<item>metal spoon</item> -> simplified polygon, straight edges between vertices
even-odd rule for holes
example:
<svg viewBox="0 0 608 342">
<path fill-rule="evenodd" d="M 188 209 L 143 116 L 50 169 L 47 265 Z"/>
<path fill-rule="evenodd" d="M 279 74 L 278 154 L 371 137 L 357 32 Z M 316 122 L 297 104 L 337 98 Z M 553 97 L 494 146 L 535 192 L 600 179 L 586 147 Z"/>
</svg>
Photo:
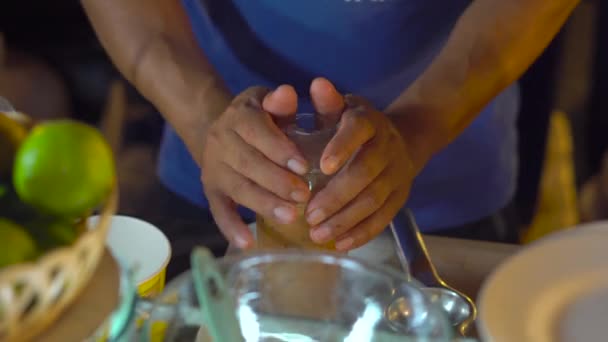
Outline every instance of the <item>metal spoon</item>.
<svg viewBox="0 0 608 342">
<path fill-rule="evenodd" d="M 439 275 L 430 258 L 425 244 L 414 217 L 410 210 L 406 209 L 399 212 L 391 223 L 390 228 L 393 234 L 399 260 L 404 270 L 409 270 L 412 276 L 426 286 L 423 290 L 431 301 L 436 303 L 444 309 L 454 327 L 461 336 L 467 337 L 477 315 L 477 309 L 471 298 L 447 284 Z M 398 299 L 388 308 L 390 317 L 399 317 L 398 311 L 401 306 Z"/>
</svg>

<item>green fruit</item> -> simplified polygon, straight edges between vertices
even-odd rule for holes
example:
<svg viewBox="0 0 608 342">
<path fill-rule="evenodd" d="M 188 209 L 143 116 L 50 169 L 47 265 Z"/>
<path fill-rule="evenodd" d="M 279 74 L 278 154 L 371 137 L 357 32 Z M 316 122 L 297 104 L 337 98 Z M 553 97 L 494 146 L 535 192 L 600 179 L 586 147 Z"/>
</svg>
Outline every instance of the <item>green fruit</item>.
<svg viewBox="0 0 608 342">
<path fill-rule="evenodd" d="M 71 120 L 55 120 L 35 126 L 20 147 L 15 158 L 13 173 L 13 183 L 16 191 L 22 201 L 36 208 L 41 212 L 61 217 L 73 218 L 81 217 L 99 205 L 107 196 L 115 183 L 115 167 L 111 149 L 99 131 L 91 126 Z"/>
<path fill-rule="evenodd" d="M 0 218 L 0 268 L 10 265 L 27 261 L 35 257 L 37 253 L 36 244 L 24 228 L 4 218 Z"/>
</svg>

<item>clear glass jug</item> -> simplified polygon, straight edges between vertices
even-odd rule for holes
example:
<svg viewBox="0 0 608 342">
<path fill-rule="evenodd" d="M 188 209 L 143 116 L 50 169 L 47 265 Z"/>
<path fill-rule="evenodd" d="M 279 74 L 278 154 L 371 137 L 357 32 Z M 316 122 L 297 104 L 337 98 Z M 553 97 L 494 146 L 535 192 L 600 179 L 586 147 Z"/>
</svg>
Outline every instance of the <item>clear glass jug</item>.
<svg viewBox="0 0 608 342">
<path fill-rule="evenodd" d="M 356 342 L 448 341 L 451 337 L 451 327 L 441 309 L 432 304 L 420 289 L 419 284 L 402 273 L 380 266 L 373 266 L 352 258 L 334 253 L 297 250 L 276 250 L 271 253 L 255 252 L 219 259 L 219 268 L 229 292 L 233 296 L 234 312 L 244 339 L 248 342 L 269 341 L 277 342 L 288 341 Z M 192 274 L 194 270 L 181 275 L 169 284 L 163 294 L 157 298 L 148 312 L 142 335 L 144 341 L 188 341 L 207 342 L 211 341 L 203 323 L 205 320 L 198 305 Z M 323 265 L 338 276 L 339 281 L 333 282 L 333 286 L 318 286 L 325 280 L 314 273 L 306 273 L 308 279 L 303 279 L 300 270 L 319 265 Z M 389 308 L 397 301 L 407 320 L 396 324 L 392 322 Z M 269 270 L 280 273 L 281 277 L 268 278 L 264 276 Z M 298 279 L 298 283 L 293 282 L 294 276 Z"/>
</svg>

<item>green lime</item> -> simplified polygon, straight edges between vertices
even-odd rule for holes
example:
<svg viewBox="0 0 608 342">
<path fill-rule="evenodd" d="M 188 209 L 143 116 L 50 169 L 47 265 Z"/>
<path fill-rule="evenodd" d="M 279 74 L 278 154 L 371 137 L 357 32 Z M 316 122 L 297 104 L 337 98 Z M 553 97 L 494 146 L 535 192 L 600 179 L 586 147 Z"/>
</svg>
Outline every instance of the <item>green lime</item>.
<svg viewBox="0 0 608 342">
<path fill-rule="evenodd" d="M 34 257 L 37 252 L 35 242 L 26 231 L 24 228 L 4 218 L 0 218 L 0 268 L 6 266 L 27 261 Z"/>
<path fill-rule="evenodd" d="M 18 150 L 14 163 L 13 176 L 14 187 L 21 200 L 43 212 L 62 217 L 80 217 L 100 204 L 110 192 L 116 180 L 114 162 L 111 149 L 99 131 L 95 128 L 86 124 L 70 120 L 55 120 L 35 126 Z"/>
<path fill-rule="evenodd" d="M 5 115 L 6 114 L 0 112 L 0 180 L 8 178 L 12 170 L 14 157 L 19 146 L 26 137 L 28 131 L 21 124 Z"/>
</svg>

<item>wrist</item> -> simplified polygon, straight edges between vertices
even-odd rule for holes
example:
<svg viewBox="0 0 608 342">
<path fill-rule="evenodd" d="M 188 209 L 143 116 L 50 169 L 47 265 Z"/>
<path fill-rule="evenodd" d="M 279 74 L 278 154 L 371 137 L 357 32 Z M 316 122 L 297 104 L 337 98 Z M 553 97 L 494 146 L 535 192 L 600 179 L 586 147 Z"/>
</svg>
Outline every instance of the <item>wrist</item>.
<svg viewBox="0 0 608 342">
<path fill-rule="evenodd" d="M 421 124 L 407 118 L 391 116 L 391 120 L 393 124 L 397 129 L 404 143 L 416 174 L 420 172 L 432 157 L 439 149 L 434 147 L 437 145 L 427 132 L 428 130 L 424 128 Z"/>
<path fill-rule="evenodd" d="M 154 101 L 156 106 L 166 120 L 172 127 L 183 142 L 197 165 L 201 166 L 202 156 L 207 133 L 209 128 L 218 117 L 222 114 L 231 102 L 231 97 L 228 91 L 217 81 L 207 77 L 207 79 L 197 82 L 198 84 L 180 93 L 167 89 L 167 91 L 159 94 L 160 96 Z"/>
<path fill-rule="evenodd" d="M 177 133 L 184 142 L 196 163 L 201 167 L 202 165 L 202 156 L 208 132 L 212 124 L 217 120 L 230 104 L 231 98 L 228 93 L 221 88 L 206 90 L 201 90 L 198 94 L 198 100 L 188 107 L 180 117 L 191 117 L 190 122 L 185 122 L 180 125 L 181 129 L 176 128 Z"/>
<path fill-rule="evenodd" d="M 432 157 L 449 143 L 449 135 L 442 123 L 435 119 L 440 116 L 434 114 L 438 109 L 431 106 L 413 101 L 408 101 L 398 105 L 392 105 L 385 111 L 389 118 L 400 134 L 406 146 L 416 172 L 420 172 Z"/>
</svg>

